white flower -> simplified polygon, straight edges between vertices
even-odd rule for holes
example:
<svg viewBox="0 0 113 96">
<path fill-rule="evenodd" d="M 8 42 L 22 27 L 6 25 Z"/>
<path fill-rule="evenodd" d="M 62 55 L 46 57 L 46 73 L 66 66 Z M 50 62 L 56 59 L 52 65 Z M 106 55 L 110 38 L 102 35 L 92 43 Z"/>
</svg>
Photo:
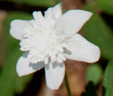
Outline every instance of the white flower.
<svg viewBox="0 0 113 96">
<path fill-rule="evenodd" d="M 36 12 L 37 11 L 33 12 L 33 15 L 34 19 L 29 21 L 23 20 L 15 20 L 11 22 L 11 26 L 10 33 L 13 37 L 19 40 L 21 40 L 20 45 L 21 46 L 20 50 L 26 52 L 18 59 L 16 70 L 19 76 L 22 76 L 30 74 L 44 67 L 45 69 L 46 80 L 47 86 L 51 89 L 58 89 L 61 84 L 63 81 L 64 76 L 65 72 L 65 68 L 64 61 L 67 59 L 75 60 L 80 61 L 91 63 L 95 62 L 99 59 L 100 55 L 100 51 L 98 47 L 88 41 L 79 34 L 77 33 L 81 28 L 89 19 L 92 15 L 92 13 L 84 10 L 70 10 L 66 12 L 66 13 L 62 15 L 61 7 L 61 3 L 51 8 L 48 8 L 43 17 L 42 13 L 40 11 Z"/>
</svg>

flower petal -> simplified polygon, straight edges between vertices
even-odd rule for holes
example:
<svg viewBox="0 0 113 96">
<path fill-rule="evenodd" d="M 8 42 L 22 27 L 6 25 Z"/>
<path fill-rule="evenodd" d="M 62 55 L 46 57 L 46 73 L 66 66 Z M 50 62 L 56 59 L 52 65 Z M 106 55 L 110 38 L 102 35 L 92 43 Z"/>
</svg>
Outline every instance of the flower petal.
<svg viewBox="0 0 113 96">
<path fill-rule="evenodd" d="M 62 15 L 62 9 L 61 11 L 62 4 L 60 3 L 58 4 L 53 7 L 48 8 L 46 12 L 45 10 L 45 17 L 47 18 L 51 18 L 51 16 L 55 18 L 53 19 L 57 19 L 61 17 Z"/>
<path fill-rule="evenodd" d="M 65 72 L 65 67 L 64 63 L 59 64 L 57 63 L 52 63 L 54 64 L 50 63 L 46 65 L 45 66 L 45 71 L 46 79 L 46 83 L 49 88 L 55 90 L 53 89 L 58 89 L 63 81 L 64 76 Z"/>
<path fill-rule="evenodd" d="M 61 17 L 62 15 L 62 9 L 61 11 L 62 4 L 60 3 L 56 5 L 57 6 L 52 7 L 52 11 L 55 19 L 57 19 Z"/>
<path fill-rule="evenodd" d="M 22 31 L 25 26 L 25 22 L 27 21 L 23 20 L 20 20 L 16 19 L 18 20 L 13 20 L 10 25 L 11 26 L 10 30 L 10 34 L 15 38 L 19 40 L 22 40 L 23 38 L 23 36 L 24 32 Z"/>
<path fill-rule="evenodd" d="M 44 19 L 41 11 L 34 11 L 33 14 L 34 19 L 38 21 L 43 22 L 43 18 Z"/>
<path fill-rule="evenodd" d="M 97 61 L 98 61 L 98 60 L 100 56 L 100 49 L 98 48 L 99 47 L 91 43 L 84 38 L 79 34 L 77 34 L 68 39 L 66 39 L 66 41 L 69 45 L 65 48 L 68 50 L 65 50 L 65 53 L 67 54 L 63 54 L 67 57 L 66 58 L 74 60 L 88 62 L 89 63 L 93 63 Z"/>
<path fill-rule="evenodd" d="M 36 71 L 41 69 L 46 65 L 42 62 L 40 62 L 36 64 L 31 64 L 29 60 L 28 58 L 27 60 L 27 56 L 29 52 L 25 52 L 23 55 L 23 56 L 20 57 L 17 63 L 16 70 L 19 76 L 22 76 L 30 74 L 36 72 Z"/>
<path fill-rule="evenodd" d="M 64 14 L 62 16 L 57 22 L 56 24 L 56 28 L 59 29 L 61 26 L 63 31 L 63 33 L 67 36 L 65 37 L 69 37 L 73 35 L 79 31 L 85 23 L 89 20 L 92 15 L 92 13 L 84 10 L 71 10 L 69 11 L 68 11 Z"/>
</svg>

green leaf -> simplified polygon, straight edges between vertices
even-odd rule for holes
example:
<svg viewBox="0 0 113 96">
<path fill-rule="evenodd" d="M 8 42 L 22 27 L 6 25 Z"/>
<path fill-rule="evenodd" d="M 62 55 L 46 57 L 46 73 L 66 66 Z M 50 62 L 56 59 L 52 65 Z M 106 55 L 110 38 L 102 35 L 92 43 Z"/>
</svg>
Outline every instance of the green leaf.
<svg viewBox="0 0 113 96">
<path fill-rule="evenodd" d="M 17 61 L 22 54 L 23 54 L 19 49 L 20 45 L 19 47 L 19 42 L 15 39 L 12 37 L 11 36 L 9 33 L 10 23 L 13 19 L 27 19 L 27 20 L 32 18 L 32 16 L 24 12 L 12 12 L 10 13 L 9 13 L 5 21 L 4 22 L 4 30 L 3 28 L 4 32 L 3 30 L 4 35 L 3 33 L 4 36 L 2 37 L 6 38 L 4 43 L 6 43 L 5 46 L 6 44 L 5 48 L 6 46 L 6 54 L 5 54 L 6 56 L 5 61 L 2 67 L 2 69 L 0 75 L 0 96 L 13 96 L 15 92 L 22 92 L 26 86 L 27 83 L 32 79 L 32 75 L 27 76 L 23 77 L 20 78 L 20 76 L 19 78 L 16 72 L 16 65 Z"/>
<path fill-rule="evenodd" d="M 96 90 L 95 86 L 94 86 L 93 82 L 89 82 L 85 89 L 85 93 L 84 91 L 81 96 L 98 96 Z"/>
<path fill-rule="evenodd" d="M 93 65 L 89 65 L 86 71 L 86 79 L 87 81 L 91 81 L 95 84 L 99 83 L 100 79 L 101 81 L 102 73 L 102 68 L 97 64 L 91 64 Z"/>
<path fill-rule="evenodd" d="M 111 60 L 108 64 L 105 71 L 103 81 L 103 87 L 105 88 L 106 92 L 105 91 L 105 96 L 113 96 L 113 60 Z"/>
<path fill-rule="evenodd" d="M 112 14 L 113 16 L 113 0 L 93 0 L 98 4 L 99 8 L 100 8 L 104 11 L 109 14 Z"/>
<path fill-rule="evenodd" d="M 1 1 L 6 1 L 13 2 L 18 4 L 22 3 L 20 4 L 25 4 L 35 6 L 44 6 L 45 7 L 52 6 L 56 5 L 59 1 L 60 0 L 0 0 Z"/>
<path fill-rule="evenodd" d="M 113 33 L 109 26 L 107 25 L 100 15 L 96 12 L 94 7 L 92 6 L 87 5 L 86 7 L 85 5 L 85 10 L 88 10 L 92 12 L 93 14 L 93 15 L 90 20 L 86 23 L 82 29 L 83 31 L 83 35 L 91 42 L 99 46 L 101 51 L 101 56 L 106 59 L 109 60 L 113 58 Z"/>
</svg>

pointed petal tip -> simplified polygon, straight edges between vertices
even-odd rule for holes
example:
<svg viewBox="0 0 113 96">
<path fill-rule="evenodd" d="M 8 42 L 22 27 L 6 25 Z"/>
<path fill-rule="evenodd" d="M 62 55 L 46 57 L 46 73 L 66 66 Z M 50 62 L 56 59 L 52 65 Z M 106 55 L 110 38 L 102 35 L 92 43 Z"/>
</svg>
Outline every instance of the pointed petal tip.
<svg viewBox="0 0 113 96">
<path fill-rule="evenodd" d="M 62 3 L 58 3 L 58 4 L 54 6 L 60 6 L 60 8 L 64 5 Z"/>
<path fill-rule="evenodd" d="M 86 20 L 85 23 L 84 23 L 85 25 L 86 21 L 88 21 L 91 17 L 93 14 L 92 12 L 84 10 L 77 9 L 75 10 L 69 10 L 69 11 L 73 11 L 74 13 L 74 11 L 78 13 L 78 15 L 79 15 L 83 14 Z M 72 12 L 70 12 L 70 13 L 71 13 Z"/>
<path fill-rule="evenodd" d="M 58 21 L 56 23 L 57 28 L 60 28 L 62 26 L 63 33 L 66 35 L 66 38 L 70 37 L 77 33 L 77 31 L 78 33 L 80 29 L 81 31 L 81 29 L 86 22 L 90 19 L 93 14 L 93 13 L 88 11 L 76 9 L 77 10 L 70 10 L 66 12 L 62 15 L 60 19 L 58 19 Z"/>
<path fill-rule="evenodd" d="M 92 17 L 93 13 L 89 11 L 87 11 L 87 15 L 89 15 L 89 19 L 88 17 L 87 21 Z M 84 9 L 84 11 L 85 11 L 85 10 Z"/>
<path fill-rule="evenodd" d="M 56 9 L 57 8 L 62 8 L 63 4 L 61 3 L 57 3 L 59 4 L 54 5 L 56 6 L 50 7 L 54 9 L 55 8 Z M 57 10 L 58 10 L 59 9 L 57 9 Z"/>
<path fill-rule="evenodd" d="M 26 76 L 31 74 L 35 72 L 25 74 L 25 73 L 17 71 L 17 75 L 20 77 Z"/>
</svg>

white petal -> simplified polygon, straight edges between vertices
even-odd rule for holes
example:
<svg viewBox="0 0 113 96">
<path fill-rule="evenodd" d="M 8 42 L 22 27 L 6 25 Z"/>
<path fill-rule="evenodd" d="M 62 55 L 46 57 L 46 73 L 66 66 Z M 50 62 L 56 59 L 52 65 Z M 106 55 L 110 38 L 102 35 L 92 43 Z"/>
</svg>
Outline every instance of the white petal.
<svg viewBox="0 0 113 96">
<path fill-rule="evenodd" d="M 60 3 L 56 5 L 56 6 L 48 8 L 46 12 L 45 10 L 45 17 L 48 18 L 54 17 L 54 19 L 57 19 L 61 17 L 62 15 L 62 9 L 61 11 L 62 4 Z"/>
<path fill-rule="evenodd" d="M 34 19 L 40 21 L 42 21 L 43 23 L 43 19 L 44 19 L 41 11 L 34 11 L 33 14 Z"/>
<path fill-rule="evenodd" d="M 29 60 L 30 59 L 27 59 L 28 52 L 26 52 L 23 54 L 24 55 L 20 57 L 17 63 L 16 70 L 19 76 L 22 76 L 30 74 L 36 72 L 38 70 L 42 69 L 44 67 L 44 63 L 42 62 L 35 64 L 31 64 Z"/>
<path fill-rule="evenodd" d="M 49 19 L 53 16 L 52 12 L 52 8 L 51 7 L 49 8 L 45 11 L 45 15 L 44 16 L 45 18 L 49 18 Z"/>
<path fill-rule="evenodd" d="M 92 15 L 92 13 L 84 10 L 71 10 L 69 11 L 68 11 L 64 14 L 62 16 L 57 22 L 56 24 L 56 28 L 59 29 L 61 26 L 63 31 L 63 33 L 67 36 L 65 37 L 69 37 L 78 32 L 86 22 L 87 21 L 89 20 Z"/>
<path fill-rule="evenodd" d="M 13 20 L 10 25 L 11 26 L 10 30 L 10 34 L 15 38 L 19 40 L 22 40 L 23 38 L 23 36 L 24 32 L 22 31 L 25 27 L 25 22 L 27 21 L 23 20 L 20 20 L 16 19 L 18 20 Z"/>
<path fill-rule="evenodd" d="M 46 82 L 46 83 L 49 88 L 55 90 L 53 89 L 58 89 L 60 86 L 62 84 L 65 72 L 65 67 L 64 63 L 60 64 L 56 63 L 51 64 L 53 63 L 50 63 L 46 65 L 45 68 Z"/>
<path fill-rule="evenodd" d="M 97 61 L 98 61 L 98 60 L 100 56 L 100 49 L 98 48 L 99 47 L 91 43 L 81 36 L 82 35 L 77 34 L 72 37 L 66 40 L 67 43 L 68 41 L 69 45 L 66 47 L 67 51 L 65 49 L 65 53 L 67 54 L 63 54 L 67 57 L 66 58 L 74 60 L 88 62 L 89 63 L 93 63 Z"/>
<path fill-rule="evenodd" d="M 61 11 L 62 4 L 60 3 L 56 5 L 57 6 L 52 7 L 52 11 L 55 19 L 57 19 L 61 17 L 62 15 L 62 9 Z"/>
</svg>

